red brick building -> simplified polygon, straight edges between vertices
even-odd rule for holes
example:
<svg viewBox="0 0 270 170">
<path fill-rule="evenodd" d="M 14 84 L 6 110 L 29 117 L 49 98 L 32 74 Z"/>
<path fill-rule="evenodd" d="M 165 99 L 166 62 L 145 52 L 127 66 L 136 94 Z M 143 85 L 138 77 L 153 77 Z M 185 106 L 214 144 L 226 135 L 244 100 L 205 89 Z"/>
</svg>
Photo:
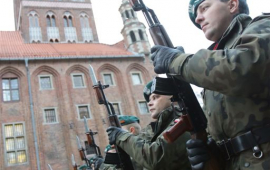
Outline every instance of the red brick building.
<svg viewBox="0 0 270 170">
<path fill-rule="evenodd" d="M 84 127 L 83 116 L 86 116 L 89 128 L 100 133 L 94 137 L 102 152 L 108 142 L 105 130 L 109 125 L 107 118 L 107 113 L 103 105 L 98 105 L 89 72 L 89 63 L 93 66 L 98 80 L 111 86 L 105 92 L 108 100 L 114 104 L 115 109 L 118 114 L 138 116 L 141 120 L 141 125 L 145 126 L 151 119 L 142 92 L 145 84 L 155 76 L 152 64 L 149 59 L 149 44 L 144 25 L 138 19 L 127 0 L 123 0 L 119 10 L 123 20 L 123 28 L 121 32 L 124 40 L 113 45 L 108 45 L 99 43 L 90 0 L 14 0 L 14 11 L 16 31 L 6 32 L 0 32 L 0 68 L 1 84 L 0 121 L 1 125 L 0 156 L 0 170 L 12 170 L 16 169 L 27 170 L 48 170 L 47 164 L 51 165 L 53 169 L 67 170 L 72 168 L 71 161 L 71 154 L 74 154 L 77 164 L 83 163 L 80 159 L 77 147 L 76 136 L 80 138 L 82 147 L 85 146 L 86 139 Z M 91 149 L 86 153 L 91 156 Z"/>
</svg>

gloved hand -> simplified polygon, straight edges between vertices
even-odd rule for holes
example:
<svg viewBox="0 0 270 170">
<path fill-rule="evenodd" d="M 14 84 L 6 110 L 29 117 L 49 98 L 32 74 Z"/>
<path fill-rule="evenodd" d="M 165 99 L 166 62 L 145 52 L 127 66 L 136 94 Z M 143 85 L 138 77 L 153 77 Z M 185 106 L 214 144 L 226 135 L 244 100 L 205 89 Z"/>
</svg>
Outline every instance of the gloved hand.
<svg viewBox="0 0 270 170">
<path fill-rule="evenodd" d="M 111 145 L 116 144 L 116 139 L 121 133 L 128 132 L 122 129 L 117 127 L 112 126 L 110 127 L 106 130 L 108 134 L 109 140 L 109 144 Z"/>
<path fill-rule="evenodd" d="M 207 160 L 208 161 L 210 158 L 210 156 L 209 156 L 206 144 L 201 140 L 197 139 L 191 139 L 186 142 L 186 146 L 188 157 L 189 160 L 192 168 L 192 170 L 203 170 L 204 167 Z"/>
<path fill-rule="evenodd" d="M 156 45 L 151 48 L 151 59 L 153 62 L 154 67 L 154 71 L 158 74 L 167 73 L 169 73 L 169 67 L 171 63 L 175 58 L 178 54 L 180 54 L 184 53 L 184 51 L 183 47 L 170 48 L 168 47 L 157 45 Z"/>
</svg>

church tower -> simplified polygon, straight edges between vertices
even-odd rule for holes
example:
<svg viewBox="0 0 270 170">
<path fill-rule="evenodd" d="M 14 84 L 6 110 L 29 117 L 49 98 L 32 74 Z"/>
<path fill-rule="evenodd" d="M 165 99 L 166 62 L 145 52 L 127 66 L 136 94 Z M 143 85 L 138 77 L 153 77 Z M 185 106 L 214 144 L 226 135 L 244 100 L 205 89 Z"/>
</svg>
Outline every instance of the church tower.
<svg viewBox="0 0 270 170">
<path fill-rule="evenodd" d="M 142 54 L 149 55 L 150 53 L 150 46 L 146 32 L 146 28 L 143 23 L 138 20 L 137 16 L 129 2 L 129 0 L 122 0 L 122 3 L 119 9 L 120 14 L 121 14 L 124 26 L 125 27 L 121 30 L 121 34 L 122 34 L 124 38 L 124 42 L 126 47 L 129 51 L 133 51 Z"/>
<path fill-rule="evenodd" d="M 15 23 L 16 31 L 21 31 L 25 43 L 83 43 L 98 42 L 98 37 L 97 33 L 94 19 L 93 14 L 92 5 L 90 0 L 14 0 L 14 11 Z"/>
</svg>

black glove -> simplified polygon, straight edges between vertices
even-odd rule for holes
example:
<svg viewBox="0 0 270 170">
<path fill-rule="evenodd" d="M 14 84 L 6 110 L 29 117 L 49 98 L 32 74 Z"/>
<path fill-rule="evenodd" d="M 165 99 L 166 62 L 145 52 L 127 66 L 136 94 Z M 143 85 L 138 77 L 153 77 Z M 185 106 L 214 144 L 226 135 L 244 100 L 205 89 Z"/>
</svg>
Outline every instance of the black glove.
<svg viewBox="0 0 270 170">
<path fill-rule="evenodd" d="M 108 134 L 109 140 L 109 144 L 111 145 L 116 144 L 116 139 L 121 133 L 128 132 L 122 129 L 117 127 L 112 126 L 110 127 L 106 130 Z"/>
<path fill-rule="evenodd" d="M 209 156 L 206 144 L 201 140 L 195 139 L 191 139 L 186 142 L 186 146 L 188 157 L 189 160 L 192 168 L 192 170 L 203 170 L 205 164 L 210 158 L 210 156 Z"/>
<path fill-rule="evenodd" d="M 183 47 L 170 48 L 168 47 L 157 45 L 155 45 L 155 46 L 151 48 L 151 59 L 153 62 L 154 67 L 154 71 L 158 74 L 167 73 L 169 73 L 169 67 L 171 63 L 175 58 L 178 54 L 184 53 L 184 51 Z"/>
</svg>

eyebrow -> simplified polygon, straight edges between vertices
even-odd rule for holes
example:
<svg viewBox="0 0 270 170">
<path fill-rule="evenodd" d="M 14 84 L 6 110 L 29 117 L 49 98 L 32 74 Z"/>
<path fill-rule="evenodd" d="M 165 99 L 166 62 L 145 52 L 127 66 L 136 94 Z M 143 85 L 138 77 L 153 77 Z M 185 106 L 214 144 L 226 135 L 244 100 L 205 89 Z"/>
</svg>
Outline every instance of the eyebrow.
<svg viewBox="0 0 270 170">
<path fill-rule="evenodd" d="M 202 8 L 202 5 L 203 7 L 206 3 L 206 5 L 210 3 L 206 1 L 204 1 L 198 6 L 197 10 L 201 8 Z"/>
</svg>

